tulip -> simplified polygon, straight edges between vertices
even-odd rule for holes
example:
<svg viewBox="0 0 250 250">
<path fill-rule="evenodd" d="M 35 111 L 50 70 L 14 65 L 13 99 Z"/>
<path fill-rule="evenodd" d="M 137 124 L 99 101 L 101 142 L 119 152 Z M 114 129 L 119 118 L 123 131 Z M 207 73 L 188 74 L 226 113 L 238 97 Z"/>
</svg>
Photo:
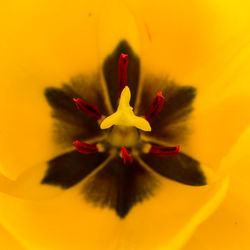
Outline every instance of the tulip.
<svg viewBox="0 0 250 250">
<path fill-rule="evenodd" d="M 10 0 L 1 7 L 2 38 L 0 42 L 1 58 L 1 77 L 0 172 L 0 245 L 5 249 L 150 249 L 249 249 L 249 191 L 248 170 L 249 162 L 247 152 L 250 134 L 249 97 L 249 3 L 245 1 L 170 1 L 72 1 L 68 3 L 60 1 L 22 1 Z"/>
</svg>

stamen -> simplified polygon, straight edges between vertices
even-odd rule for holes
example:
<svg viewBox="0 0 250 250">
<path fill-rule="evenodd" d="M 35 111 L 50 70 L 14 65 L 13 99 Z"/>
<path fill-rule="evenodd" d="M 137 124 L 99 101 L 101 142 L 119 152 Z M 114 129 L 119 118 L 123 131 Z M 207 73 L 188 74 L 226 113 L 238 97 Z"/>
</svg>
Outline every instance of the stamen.
<svg viewBox="0 0 250 250">
<path fill-rule="evenodd" d="M 87 102 L 79 98 L 73 98 L 74 101 L 78 109 L 82 112 L 86 114 L 96 120 L 99 120 L 102 116 L 101 112 L 97 106 L 93 104 Z"/>
<path fill-rule="evenodd" d="M 77 150 L 79 152 L 83 154 L 91 154 L 96 153 L 98 152 L 98 148 L 97 148 L 96 144 L 90 144 L 78 141 L 79 140 L 77 140 L 73 142 L 73 144 Z"/>
<path fill-rule="evenodd" d="M 180 146 L 178 145 L 174 147 L 168 147 L 152 145 L 149 151 L 149 153 L 155 156 L 164 157 L 169 157 L 176 156 L 178 155 L 180 150 Z"/>
<path fill-rule="evenodd" d="M 129 153 L 125 147 L 121 147 L 121 155 L 123 159 L 123 163 L 126 165 L 128 161 L 130 164 L 133 162 L 133 158 L 131 157 Z"/>
<path fill-rule="evenodd" d="M 128 59 L 128 55 L 121 53 L 119 60 L 118 67 L 118 81 L 119 85 L 118 94 L 120 98 L 121 93 L 125 86 L 127 86 L 127 75 Z"/>
<path fill-rule="evenodd" d="M 153 120 L 158 113 L 160 113 L 163 107 L 165 98 L 162 96 L 162 92 L 158 92 L 156 97 L 154 99 L 151 105 L 151 106 L 148 111 L 145 115 L 146 116 L 144 116 L 147 121 L 149 121 Z"/>
</svg>

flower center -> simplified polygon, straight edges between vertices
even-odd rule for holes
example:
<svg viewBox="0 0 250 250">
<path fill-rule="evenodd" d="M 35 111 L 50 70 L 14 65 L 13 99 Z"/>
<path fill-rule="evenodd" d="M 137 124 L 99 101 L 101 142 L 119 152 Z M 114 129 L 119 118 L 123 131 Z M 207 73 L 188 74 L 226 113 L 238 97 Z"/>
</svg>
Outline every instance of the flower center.
<svg viewBox="0 0 250 250">
<path fill-rule="evenodd" d="M 100 125 L 100 129 L 105 130 L 107 133 L 106 139 L 98 144 L 88 144 L 83 142 L 77 141 L 73 143 L 78 151 L 83 154 L 90 154 L 105 150 L 115 149 L 123 159 L 124 164 L 128 164 L 133 162 L 133 158 L 131 157 L 130 153 L 126 148 L 131 149 L 132 157 L 134 152 L 141 153 L 149 153 L 156 156 L 163 157 L 167 157 L 176 156 L 179 152 L 179 146 L 173 147 L 168 147 L 152 145 L 142 141 L 140 137 L 140 130 L 150 132 L 151 130 L 150 122 L 154 119 L 155 116 L 161 112 L 165 99 L 160 91 L 153 101 L 151 106 L 146 114 L 142 117 L 136 116 L 133 111 L 133 107 L 130 106 L 131 93 L 129 88 L 127 85 L 127 76 L 128 56 L 124 54 L 121 54 L 118 64 L 118 82 L 119 86 L 118 90 L 119 102 L 116 112 L 105 118 L 101 113 L 98 107 L 79 98 L 74 98 L 74 101 L 78 109 L 92 118 L 98 121 Z"/>
<path fill-rule="evenodd" d="M 140 137 L 139 131 L 134 127 L 121 126 L 117 125 L 119 126 L 113 126 L 110 130 L 107 140 L 112 146 L 117 147 L 132 147 L 139 143 Z"/>
</svg>

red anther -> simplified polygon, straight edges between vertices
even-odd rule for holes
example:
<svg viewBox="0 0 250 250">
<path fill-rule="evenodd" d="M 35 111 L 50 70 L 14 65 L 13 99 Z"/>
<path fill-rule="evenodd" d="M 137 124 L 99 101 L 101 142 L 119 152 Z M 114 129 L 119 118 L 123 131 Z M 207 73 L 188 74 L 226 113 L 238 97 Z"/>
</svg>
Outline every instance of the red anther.
<svg viewBox="0 0 250 250">
<path fill-rule="evenodd" d="M 78 141 L 79 140 L 77 140 L 73 142 L 73 144 L 77 150 L 79 152 L 83 154 L 90 154 L 97 153 L 98 151 L 96 144 L 90 144 Z"/>
<path fill-rule="evenodd" d="M 120 98 L 121 93 L 125 86 L 127 86 L 127 75 L 128 59 L 128 55 L 121 53 L 119 60 L 118 67 L 118 81 L 119 85 L 118 94 Z"/>
<path fill-rule="evenodd" d="M 150 150 L 149 153 L 155 156 L 164 157 L 169 157 L 176 156 L 178 155 L 180 150 L 180 146 L 178 145 L 174 147 L 168 147 L 152 145 Z"/>
<path fill-rule="evenodd" d="M 123 160 L 123 162 L 125 165 L 128 161 L 130 164 L 133 162 L 133 158 L 131 157 L 129 153 L 125 147 L 121 147 L 121 153 Z"/>
<path fill-rule="evenodd" d="M 98 120 L 100 119 L 102 115 L 101 112 L 97 106 L 87 102 L 79 98 L 73 98 L 74 101 L 78 109 L 82 112 L 93 118 L 93 119 Z"/>
<path fill-rule="evenodd" d="M 158 113 L 160 113 L 163 107 L 165 99 L 162 95 L 162 92 L 158 92 L 156 97 L 154 99 L 151 105 L 151 106 L 148 111 L 145 115 L 146 116 L 144 116 L 147 121 L 151 121 Z"/>
</svg>

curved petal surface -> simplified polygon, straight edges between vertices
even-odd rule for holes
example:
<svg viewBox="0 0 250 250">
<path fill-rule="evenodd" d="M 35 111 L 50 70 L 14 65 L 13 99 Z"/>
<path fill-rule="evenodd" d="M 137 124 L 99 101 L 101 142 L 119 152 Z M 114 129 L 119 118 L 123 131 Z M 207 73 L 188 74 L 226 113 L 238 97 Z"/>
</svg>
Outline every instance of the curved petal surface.
<svg viewBox="0 0 250 250">
<path fill-rule="evenodd" d="M 45 87 L 58 87 L 64 82 L 68 82 L 70 78 L 82 73 L 97 74 L 98 67 L 97 44 L 97 22 L 100 5 L 99 1 L 89 2 L 74 1 L 69 3 L 42 1 L 31 2 L 26 0 L 21 2 L 12 0 L 4 3 L 1 8 L 1 24 L 2 38 L 0 43 L 1 87 L 0 95 L 1 105 L 0 112 L 3 119 L 0 125 L 1 149 L 1 168 L 3 173 L 11 178 L 15 178 L 25 169 L 44 161 L 61 152 L 61 147 L 52 143 L 52 126 L 51 111 L 44 97 Z"/>
<path fill-rule="evenodd" d="M 202 224 L 197 229 L 194 235 L 183 249 L 185 250 L 208 249 L 230 249 L 234 250 L 239 249 L 246 250 L 250 248 L 249 238 L 250 228 L 250 219 L 249 215 L 250 203 L 249 194 L 250 190 L 249 179 L 249 154 L 250 128 L 248 127 L 228 155 L 223 159 L 223 167 L 230 167 L 231 177 L 229 192 L 217 211 Z"/>
<path fill-rule="evenodd" d="M 175 80 L 184 84 L 193 84 L 201 90 L 206 91 L 212 84 L 218 88 L 226 84 L 223 81 L 219 87 L 216 81 L 241 55 L 249 46 L 249 34 L 250 20 L 248 15 L 250 7 L 249 2 L 245 0 L 235 1 L 228 1 L 224 0 L 219 2 L 215 0 L 211 1 L 207 0 L 201 1 L 188 1 L 174 2 L 170 0 L 164 1 L 133 1 L 127 0 L 126 2 L 136 19 L 139 29 L 139 33 L 141 41 L 141 51 L 143 67 L 143 72 L 152 71 L 160 75 L 164 75 L 169 74 L 170 78 Z"/>
<path fill-rule="evenodd" d="M 82 189 L 82 183 L 76 186 L 54 199 L 43 201 L 31 201 L 19 199 L 5 194 L 0 194 L 0 222 L 28 249 L 66 249 L 70 248 L 79 249 L 85 248 L 92 249 L 115 249 L 119 248 L 124 249 L 156 249 L 163 246 L 169 249 L 175 249 L 184 243 L 198 225 L 218 206 L 222 199 L 227 188 L 227 180 L 217 182 L 207 186 L 201 187 L 191 187 L 158 177 L 161 182 L 161 186 L 154 197 L 134 207 L 128 215 L 124 219 L 120 219 L 112 210 L 95 207 L 92 204 L 84 202 L 83 195 L 78 191 Z"/>
<path fill-rule="evenodd" d="M 14 237 L 1 226 L 0 227 L 0 243 L 1 247 L 7 250 L 25 250 Z"/>
</svg>

